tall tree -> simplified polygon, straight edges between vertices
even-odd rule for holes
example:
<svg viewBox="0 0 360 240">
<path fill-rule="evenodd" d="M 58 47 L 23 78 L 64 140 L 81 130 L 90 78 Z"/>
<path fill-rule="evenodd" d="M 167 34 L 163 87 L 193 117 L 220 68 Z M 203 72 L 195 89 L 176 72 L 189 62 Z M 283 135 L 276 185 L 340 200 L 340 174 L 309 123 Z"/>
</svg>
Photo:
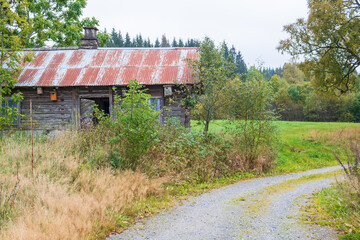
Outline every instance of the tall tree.
<svg viewBox="0 0 360 240">
<path fill-rule="evenodd" d="M 117 47 L 123 47 L 124 45 L 124 41 L 121 31 L 119 30 L 118 34 L 118 38 Z"/>
<path fill-rule="evenodd" d="M 284 79 L 290 84 L 300 84 L 304 82 L 305 78 L 305 76 L 303 72 L 298 68 L 296 64 L 289 63 L 285 63 L 284 65 L 284 69 L 282 74 Z"/>
<path fill-rule="evenodd" d="M 160 47 L 160 43 L 158 39 L 158 37 L 155 42 L 154 48 L 155 47 L 156 48 Z"/>
<path fill-rule="evenodd" d="M 321 90 L 338 90 L 341 94 L 357 87 L 358 77 L 355 70 L 360 66 L 360 2 L 357 0 L 308 0 L 309 15 L 307 20 L 299 18 L 295 23 L 285 26 L 284 30 L 290 34 L 289 38 L 280 42 L 279 50 L 295 56 L 301 55 L 305 58 L 305 62 L 302 67 L 307 75 L 313 75 L 316 86 Z"/>
<path fill-rule="evenodd" d="M 184 47 L 184 43 L 183 43 L 182 39 L 179 39 L 178 47 Z"/>
<path fill-rule="evenodd" d="M 161 39 L 161 43 L 160 46 L 163 47 L 170 47 L 169 41 L 167 39 L 165 34 L 163 34 Z"/>
<path fill-rule="evenodd" d="M 24 46 L 28 39 L 27 40 L 28 35 L 31 30 L 31 25 L 26 19 L 26 10 L 28 5 L 28 1 L 16 1 L 0 0 L 0 52 L 1 50 L 0 65 L 0 129 L 4 126 L 10 126 L 17 117 L 19 113 L 17 108 L 13 106 L 22 99 L 21 93 L 14 93 L 12 90 L 22 69 L 21 65 L 22 61 L 26 62 L 31 60 L 31 55 L 28 54 L 22 55 L 19 52 Z"/>
<path fill-rule="evenodd" d="M 173 47 L 178 47 L 178 44 L 175 37 L 174 38 L 171 45 Z"/>
<path fill-rule="evenodd" d="M 117 45 L 118 40 L 118 36 L 116 31 L 115 28 L 112 28 L 111 37 L 111 42 L 109 43 L 110 47 L 116 47 Z"/>
<path fill-rule="evenodd" d="M 248 70 L 247 71 L 247 66 L 240 51 L 238 51 L 235 57 L 236 73 L 237 73 L 241 76 L 245 76 L 245 74 L 246 74 Z M 243 80 L 246 77 L 242 77 Z"/>
<path fill-rule="evenodd" d="M 30 23 L 31 27 L 29 30 L 27 38 L 26 47 L 40 47 L 45 46 L 46 42 L 50 41 L 54 42 L 56 46 L 75 46 L 80 45 L 83 29 L 84 26 L 97 26 L 99 21 L 94 18 L 87 18 L 81 19 L 83 10 L 86 6 L 87 2 L 86 0 L 26 0 L 27 4 L 26 13 L 26 21 Z M 16 9 L 16 10 L 19 15 L 22 10 L 20 9 Z"/>
<path fill-rule="evenodd" d="M 144 44 L 143 39 L 141 35 L 142 34 L 140 34 L 136 36 L 136 39 L 137 47 L 144 47 Z"/>
<path fill-rule="evenodd" d="M 216 48 L 213 41 L 209 38 L 205 38 L 205 41 L 201 42 L 199 51 L 200 57 L 198 60 L 193 60 L 189 61 L 194 73 L 194 77 L 200 81 L 195 87 L 196 94 L 194 95 L 195 105 L 194 113 L 204 125 L 204 134 L 208 133 L 210 122 L 216 118 L 220 110 L 227 98 L 225 97 L 227 85 L 231 80 L 235 68 L 232 58 L 228 61 L 223 57 L 225 49 L 221 46 Z"/>
<path fill-rule="evenodd" d="M 132 44 L 131 41 L 130 37 L 128 33 L 126 33 L 124 47 L 131 47 Z"/>
</svg>

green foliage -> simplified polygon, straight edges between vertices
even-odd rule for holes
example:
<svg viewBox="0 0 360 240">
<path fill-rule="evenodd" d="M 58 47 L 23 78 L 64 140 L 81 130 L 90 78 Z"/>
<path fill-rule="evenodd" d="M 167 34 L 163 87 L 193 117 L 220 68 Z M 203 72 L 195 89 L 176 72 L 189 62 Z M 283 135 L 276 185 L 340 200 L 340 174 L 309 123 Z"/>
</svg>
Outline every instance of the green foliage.
<svg viewBox="0 0 360 240">
<path fill-rule="evenodd" d="M 146 90 L 135 80 L 130 81 L 128 86 L 129 88 L 124 99 L 117 95 L 114 96 L 114 105 L 111 116 L 104 115 L 104 113 L 97 111 L 97 116 L 100 122 L 100 127 L 104 128 L 111 132 L 108 141 L 111 147 L 109 151 L 108 160 L 114 168 L 120 167 L 124 169 L 130 168 L 135 170 L 139 162 L 140 157 L 149 150 L 150 147 L 156 142 L 158 129 L 158 118 L 160 113 L 154 110 L 149 100 L 151 95 L 145 93 Z"/>
<path fill-rule="evenodd" d="M 102 47 L 106 46 L 106 45 L 111 39 L 111 38 L 110 34 L 108 34 L 104 32 L 98 32 L 97 35 L 98 41 L 99 39 L 100 47 Z"/>
<path fill-rule="evenodd" d="M 272 160 L 276 158 L 277 130 L 274 120 L 276 120 L 275 114 L 271 109 L 271 104 L 273 100 L 273 90 L 267 81 L 265 81 L 260 71 L 253 67 L 251 67 L 247 74 L 246 81 L 242 82 L 238 80 L 234 81 L 229 90 L 232 102 L 231 101 L 230 116 L 239 121 L 235 121 L 235 132 L 239 138 L 238 147 L 240 148 L 249 164 L 250 169 L 256 169 L 256 162 L 261 157 L 266 157 L 268 162 L 268 168 L 270 168 Z"/>
<path fill-rule="evenodd" d="M 194 102 L 195 109 L 193 109 L 193 115 L 204 123 L 204 134 L 207 134 L 210 122 L 219 116 L 220 110 L 227 101 L 226 94 L 227 86 L 230 80 L 234 78 L 234 74 L 235 64 L 230 54 L 227 58 L 225 52 L 226 49 L 224 44 L 216 48 L 214 43 L 210 38 L 206 37 L 203 42 L 201 42 L 199 51 L 200 57 L 198 60 L 189 60 L 190 64 L 194 73 L 194 78 L 199 80 L 199 82 L 194 89 Z"/>
<path fill-rule="evenodd" d="M 204 183 L 218 177 L 230 176 L 232 174 L 244 171 L 246 166 L 242 161 L 241 154 L 234 145 L 232 136 L 217 135 L 211 134 L 206 135 L 196 132 L 190 132 L 185 128 L 171 121 L 167 121 L 165 126 L 160 127 L 158 143 L 152 147 L 148 153 L 141 162 L 140 169 L 151 177 L 168 177 L 173 181 L 178 183 L 182 182 L 199 183 Z"/>
<path fill-rule="evenodd" d="M 290 84 L 299 84 L 303 83 L 306 79 L 305 78 L 305 74 L 298 68 L 296 64 L 286 63 L 285 62 L 283 69 L 282 75 L 285 80 Z"/>
<path fill-rule="evenodd" d="M 40 0 L 27 0 L 28 4 L 26 11 L 27 13 L 27 21 L 32 25 L 28 33 L 27 38 L 26 47 L 43 47 L 47 41 L 53 41 L 56 46 L 79 46 L 82 35 L 83 27 L 86 26 L 96 26 L 99 24 L 97 19 L 93 18 L 88 18 L 80 19 L 84 8 L 86 7 L 86 0 L 50 0 L 46 1 Z"/>
<path fill-rule="evenodd" d="M 25 63 L 31 61 L 31 54 L 20 55 L 19 51 L 24 47 L 24 42 L 26 42 L 26 36 L 28 33 L 31 26 L 27 21 L 25 13 L 28 5 L 28 1 L 12 1 L 0 0 L 0 49 L 1 53 L 0 66 L 0 131 L 3 126 L 10 126 L 18 115 L 19 114 L 17 108 L 13 108 L 8 104 L 9 100 L 4 97 L 8 96 L 12 97 L 10 101 L 17 103 L 22 99 L 21 93 L 13 93 L 12 90 L 22 69 L 21 62 L 22 56 Z"/>
<path fill-rule="evenodd" d="M 313 81 L 319 90 L 335 90 L 343 93 L 356 88 L 358 81 L 356 70 L 360 65 L 360 21 L 359 17 L 360 9 L 360 3 L 356 0 L 308 0 L 309 14 L 308 19 L 298 19 L 296 23 L 285 26 L 284 30 L 291 35 L 289 38 L 280 42 L 279 50 L 286 52 L 296 57 L 301 55 L 305 58 L 305 62 L 302 67 L 306 74 L 314 77 Z"/>
</svg>

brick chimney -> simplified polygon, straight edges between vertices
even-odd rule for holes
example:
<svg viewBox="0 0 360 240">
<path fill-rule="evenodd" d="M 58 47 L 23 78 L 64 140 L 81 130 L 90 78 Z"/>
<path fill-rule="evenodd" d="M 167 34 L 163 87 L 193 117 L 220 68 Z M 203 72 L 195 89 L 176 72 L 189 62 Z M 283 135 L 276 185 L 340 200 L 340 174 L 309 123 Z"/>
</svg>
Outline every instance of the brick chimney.
<svg viewBox="0 0 360 240">
<path fill-rule="evenodd" d="M 86 49 L 97 49 L 99 46 L 99 42 L 96 36 L 97 36 L 97 31 L 99 30 L 95 27 L 83 27 L 84 31 L 84 38 L 81 39 L 81 47 L 79 48 Z"/>
</svg>

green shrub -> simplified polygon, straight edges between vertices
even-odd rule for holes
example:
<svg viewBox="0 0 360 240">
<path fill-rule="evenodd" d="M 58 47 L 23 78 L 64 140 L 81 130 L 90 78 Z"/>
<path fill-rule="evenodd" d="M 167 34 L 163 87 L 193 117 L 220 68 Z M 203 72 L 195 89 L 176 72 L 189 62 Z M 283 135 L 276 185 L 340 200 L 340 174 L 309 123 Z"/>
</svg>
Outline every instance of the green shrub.
<svg viewBox="0 0 360 240">
<path fill-rule="evenodd" d="M 145 93 L 146 90 L 135 80 L 129 82 L 128 90 L 124 99 L 117 95 L 114 96 L 114 105 L 111 116 L 106 115 L 100 111 L 96 111 L 96 115 L 99 120 L 99 124 L 98 128 L 102 129 L 108 133 L 108 137 L 107 142 L 110 146 L 107 159 L 111 166 L 115 168 L 121 167 L 123 169 L 131 169 L 135 170 L 138 164 L 139 158 L 145 154 L 156 141 L 158 134 L 158 123 L 159 111 L 154 110 L 149 100 L 151 95 Z"/>
<path fill-rule="evenodd" d="M 229 95 L 232 99 L 232 104 L 229 110 L 230 114 L 234 120 L 235 129 L 231 128 L 231 134 L 236 135 L 237 146 L 243 154 L 248 164 L 248 168 L 262 170 L 272 167 L 272 161 L 276 158 L 277 152 L 276 148 L 278 140 L 278 134 L 277 127 L 274 122 L 276 119 L 275 113 L 271 108 L 271 104 L 273 100 L 273 92 L 271 87 L 268 82 L 265 81 L 259 70 L 253 67 L 252 66 L 247 74 L 247 79 L 245 82 L 237 81 L 233 82 Z"/>
</svg>

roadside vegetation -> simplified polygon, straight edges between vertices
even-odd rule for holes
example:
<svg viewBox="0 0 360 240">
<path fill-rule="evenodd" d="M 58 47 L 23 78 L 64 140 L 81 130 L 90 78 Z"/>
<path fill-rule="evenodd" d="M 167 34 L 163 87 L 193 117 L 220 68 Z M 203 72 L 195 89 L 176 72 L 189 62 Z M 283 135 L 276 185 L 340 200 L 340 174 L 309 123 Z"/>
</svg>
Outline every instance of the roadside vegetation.
<svg viewBox="0 0 360 240">
<path fill-rule="evenodd" d="M 351 142 L 349 151 L 346 154 L 346 160 L 339 157 L 337 153 L 333 152 L 338 162 L 342 165 L 345 172 L 345 179 L 334 184 L 331 188 L 325 189 L 315 194 L 312 199 L 312 204 L 310 208 L 306 210 L 306 216 L 305 220 L 312 223 L 331 226 L 337 229 L 340 233 L 344 234 L 339 239 L 359 239 L 360 235 L 360 175 L 359 166 L 360 154 L 358 146 L 358 140 L 356 140 Z"/>
</svg>

